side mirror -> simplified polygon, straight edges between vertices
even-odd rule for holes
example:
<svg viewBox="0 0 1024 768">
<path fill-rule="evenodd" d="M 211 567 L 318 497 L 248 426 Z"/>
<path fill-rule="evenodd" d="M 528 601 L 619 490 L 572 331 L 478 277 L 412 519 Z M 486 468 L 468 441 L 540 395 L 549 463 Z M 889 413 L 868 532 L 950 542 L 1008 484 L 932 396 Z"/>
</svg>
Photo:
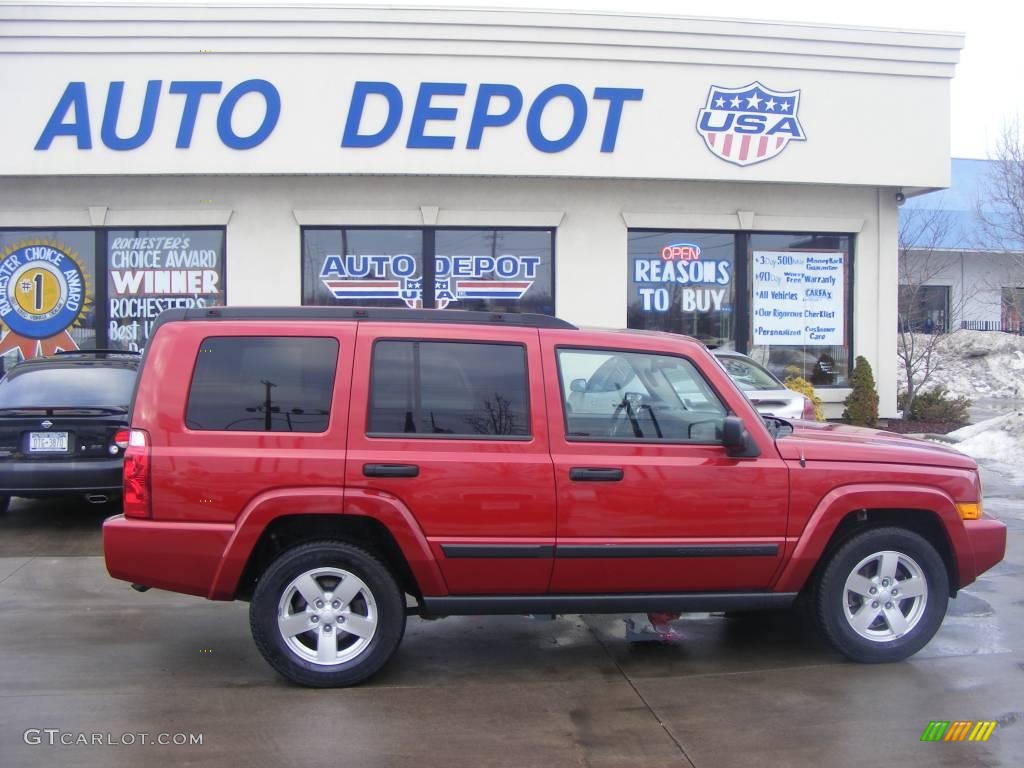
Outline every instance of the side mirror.
<svg viewBox="0 0 1024 768">
<path fill-rule="evenodd" d="M 751 458 L 759 455 L 759 451 L 740 417 L 734 416 L 725 416 L 722 425 L 722 443 L 730 456 L 740 458 Z"/>
<path fill-rule="evenodd" d="M 571 381 L 570 388 L 571 392 L 578 393 L 586 393 L 587 380 L 582 378 L 578 378 Z"/>
</svg>

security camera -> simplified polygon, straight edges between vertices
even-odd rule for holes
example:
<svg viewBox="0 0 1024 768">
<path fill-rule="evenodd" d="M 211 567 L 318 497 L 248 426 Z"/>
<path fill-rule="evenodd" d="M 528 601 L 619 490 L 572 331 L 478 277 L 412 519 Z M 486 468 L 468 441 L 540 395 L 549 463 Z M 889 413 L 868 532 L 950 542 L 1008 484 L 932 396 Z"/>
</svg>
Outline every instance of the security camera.
<svg viewBox="0 0 1024 768">
<path fill-rule="evenodd" d="M 906 200 L 905 194 L 900 190 L 895 193 L 894 197 L 895 201 L 898 206 L 902 206 Z"/>
</svg>

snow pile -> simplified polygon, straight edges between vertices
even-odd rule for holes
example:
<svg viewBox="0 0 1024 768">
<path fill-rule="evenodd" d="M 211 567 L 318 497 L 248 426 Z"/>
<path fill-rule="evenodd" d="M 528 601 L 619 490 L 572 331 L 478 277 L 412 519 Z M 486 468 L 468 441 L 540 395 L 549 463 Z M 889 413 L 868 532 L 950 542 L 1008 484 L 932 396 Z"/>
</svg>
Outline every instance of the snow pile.
<svg viewBox="0 0 1024 768">
<path fill-rule="evenodd" d="M 959 330 L 938 340 L 933 355 L 933 374 L 923 389 L 929 390 L 940 384 L 954 396 L 966 396 L 973 400 L 993 398 L 1024 398 L 1024 336 L 995 332 Z M 915 339 L 918 349 L 923 349 L 931 340 L 928 336 L 918 335 Z M 902 366 L 899 372 L 899 386 L 902 392 L 907 387 Z"/>
<path fill-rule="evenodd" d="M 1009 464 L 1018 461 L 1024 446 L 1024 412 L 1015 412 L 993 418 L 961 429 L 948 434 L 947 437 L 957 441 L 955 447 L 960 451 L 976 459 L 987 459 Z"/>
</svg>

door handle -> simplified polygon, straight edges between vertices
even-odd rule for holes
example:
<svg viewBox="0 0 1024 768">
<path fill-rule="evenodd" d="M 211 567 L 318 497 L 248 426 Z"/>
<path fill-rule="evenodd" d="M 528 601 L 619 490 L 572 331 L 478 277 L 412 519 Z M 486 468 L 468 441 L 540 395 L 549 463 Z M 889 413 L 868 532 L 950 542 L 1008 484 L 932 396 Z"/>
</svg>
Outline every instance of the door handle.
<svg viewBox="0 0 1024 768">
<path fill-rule="evenodd" d="M 569 470 L 569 476 L 571 480 L 578 481 L 613 482 L 622 480 L 625 472 L 620 468 L 596 468 L 574 467 Z"/>
<path fill-rule="evenodd" d="M 418 465 L 412 464 L 382 464 L 368 463 L 363 465 L 363 474 L 367 477 L 399 478 L 412 477 L 416 477 L 420 474 Z"/>
</svg>

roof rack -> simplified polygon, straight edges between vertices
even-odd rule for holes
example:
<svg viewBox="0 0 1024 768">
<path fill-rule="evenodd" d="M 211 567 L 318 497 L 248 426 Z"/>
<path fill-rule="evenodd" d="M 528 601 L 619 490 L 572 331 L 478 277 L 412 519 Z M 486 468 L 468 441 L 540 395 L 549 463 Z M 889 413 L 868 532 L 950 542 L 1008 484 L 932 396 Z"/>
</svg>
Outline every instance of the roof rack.
<svg viewBox="0 0 1024 768">
<path fill-rule="evenodd" d="M 140 356 L 142 352 L 130 350 L 114 349 L 99 348 L 95 349 L 58 350 L 54 354 L 59 356 L 66 355 L 85 355 L 94 354 L 99 355 L 103 354 L 112 355 L 125 355 Z"/>
<path fill-rule="evenodd" d="M 377 322 L 404 322 L 499 325 L 536 328 L 577 330 L 575 326 L 557 317 L 533 313 L 503 313 L 482 311 L 458 310 L 346 307 L 334 306 L 320 307 L 307 306 L 303 307 L 220 307 L 165 310 L 157 320 L 157 325 L 167 321 L 182 320 L 347 320 Z"/>
</svg>

